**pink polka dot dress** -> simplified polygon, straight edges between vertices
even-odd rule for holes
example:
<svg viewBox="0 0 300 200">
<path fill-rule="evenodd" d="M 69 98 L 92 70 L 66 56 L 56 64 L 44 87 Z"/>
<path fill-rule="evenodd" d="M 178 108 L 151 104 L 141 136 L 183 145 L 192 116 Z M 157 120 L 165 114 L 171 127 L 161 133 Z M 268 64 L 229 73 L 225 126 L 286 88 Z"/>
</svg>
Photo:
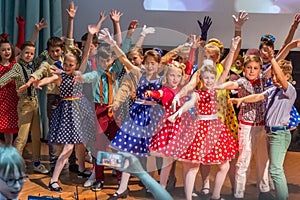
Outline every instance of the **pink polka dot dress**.
<svg viewBox="0 0 300 200">
<path fill-rule="evenodd" d="M 163 97 L 161 98 L 165 113 L 158 124 L 152 137 L 150 141 L 149 147 L 150 151 L 156 155 L 159 155 L 169 157 L 174 157 L 175 159 L 184 152 L 183 146 L 180 141 L 185 138 L 184 135 L 186 134 L 183 130 L 182 126 L 187 126 L 187 124 L 193 120 L 189 112 L 184 113 L 183 116 L 177 118 L 174 123 L 168 121 L 168 117 L 174 114 L 172 106 L 172 101 L 177 92 L 181 89 L 179 88 L 174 90 L 167 87 L 162 87 L 161 89 L 163 92 Z M 177 111 L 180 107 L 178 105 L 176 109 Z M 183 118 L 187 120 L 182 121 Z M 181 106 L 184 103 L 182 102 Z"/>
<path fill-rule="evenodd" d="M 196 162 L 200 162 L 204 164 L 218 164 L 230 160 L 235 157 L 238 147 L 237 141 L 235 139 L 224 124 L 222 122 L 217 113 L 217 93 L 215 90 L 207 91 L 197 90 L 196 92 L 199 96 L 195 111 L 195 118 L 194 125 L 190 128 L 190 132 L 193 133 L 193 141 L 189 144 L 182 144 L 185 145 L 189 145 L 186 151 L 180 156 L 179 160 Z"/>
<path fill-rule="evenodd" d="M 12 81 L 0 88 L 0 132 L 7 133 L 17 133 L 18 131 L 18 117 L 17 110 L 18 98 L 14 81 Z M 8 66 L 4 66 L 0 64 L 0 77 L 1 77 L 7 72 L 12 69 L 12 68 L 15 63 L 16 62 L 11 62 Z"/>
</svg>

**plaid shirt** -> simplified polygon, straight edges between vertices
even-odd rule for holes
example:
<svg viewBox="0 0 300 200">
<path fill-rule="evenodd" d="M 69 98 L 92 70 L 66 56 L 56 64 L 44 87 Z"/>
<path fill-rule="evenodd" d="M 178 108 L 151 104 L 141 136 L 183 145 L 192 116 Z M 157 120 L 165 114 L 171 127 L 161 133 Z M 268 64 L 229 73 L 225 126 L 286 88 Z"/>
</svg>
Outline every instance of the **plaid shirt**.
<svg viewBox="0 0 300 200">
<path fill-rule="evenodd" d="M 27 82 L 24 74 L 23 69 L 24 68 L 27 74 L 27 77 L 30 78 L 31 74 L 36 70 L 43 60 L 45 60 L 47 56 L 47 52 L 42 52 L 33 62 L 27 63 L 21 59 L 15 64 L 14 65 L 11 70 L 4 74 L 0 79 L 0 88 L 8 83 L 14 79 L 15 83 L 17 89 L 23 85 Z M 19 99 L 23 99 L 27 97 L 28 97 L 28 90 L 24 90 L 18 94 Z M 37 91 L 36 90 L 32 85 L 29 89 L 31 93 L 31 97 L 33 97 L 37 95 Z"/>
<path fill-rule="evenodd" d="M 264 122 L 264 119 L 266 110 L 265 101 L 258 101 L 260 102 L 250 103 L 242 103 L 240 108 L 241 108 L 238 116 L 239 120 L 248 121 L 257 123 Z M 267 82 L 267 78 L 266 74 L 262 74 L 255 80 L 253 86 L 251 83 L 246 77 L 241 77 L 241 78 L 237 80 L 237 82 L 239 86 L 238 92 L 238 96 L 239 98 L 253 94 L 258 94 L 263 92 L 264 90 L 264 86 Z"/>
</svg>

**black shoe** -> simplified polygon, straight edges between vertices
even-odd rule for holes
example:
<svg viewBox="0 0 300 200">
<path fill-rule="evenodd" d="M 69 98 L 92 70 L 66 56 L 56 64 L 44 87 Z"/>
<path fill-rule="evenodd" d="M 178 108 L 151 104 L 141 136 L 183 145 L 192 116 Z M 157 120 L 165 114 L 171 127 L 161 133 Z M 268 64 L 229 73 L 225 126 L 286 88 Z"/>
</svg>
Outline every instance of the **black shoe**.
<svg viewBox="0 0 300 200">
<path fill-rule="evenodd" d="M 127 196 L 129 192 L 129 188 L 127 188 L 124 192 L 120 194 L 117 192 L 116 192 L 111 196 L 110 196 L 109 200 L 117 200 L 119 198 L 124 198 L 122 199 L 127 198 Z"/>
<path fill-rule="evenodd" d="M 210 189 L 208 188 L 202 188 L 200 194 L 200 196 L 205 197 L 207 197 L 209 195 L 210 191 Z"/>
<path fill-rule="evenodd" d="M 103 183 L 99 181 L 97 181 L 91 186 L 91 190 L 95 192 L 95 191 L 99 191 L 103 189 Z"/>
<path fill-rule="evenodd" d="M 51 182 L 53 183 L 49 182 L 48 189 L 48 190 L 58 192 L 62 192 L 62 188 L 59 186 L 54 188 L 52 185 L 56 183 L 57 185 L 58 183 L 56 180 L 55 182 Z"/>
<path fill-rule="evenodd" d="M 91 176 L 91 172 L 86 170 L 85 170 L 81 172 L 79 170 L 78 173 L 77 177 L 80 178 L 89 178 Z"/>
<path fill-rule="evenodd" d="M 259 195 L 259 200 L 274 200 L 275 199 L 271 193 L 269 192 L 260 192 Z"/>
<path fill-rule="evenodd" d="M 79 173 L 78 166 L 77 164 L 70 164 L 69 167 L 69 171 L 73 172 L 74 173 Z"/>
</svg>

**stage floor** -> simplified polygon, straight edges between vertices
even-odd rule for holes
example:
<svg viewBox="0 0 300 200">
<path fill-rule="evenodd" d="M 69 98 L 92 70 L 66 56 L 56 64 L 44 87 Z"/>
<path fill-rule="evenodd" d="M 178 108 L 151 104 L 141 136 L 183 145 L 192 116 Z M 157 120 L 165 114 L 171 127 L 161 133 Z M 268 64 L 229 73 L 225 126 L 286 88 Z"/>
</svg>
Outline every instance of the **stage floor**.
<svg viewBox="0 0 300 200">
<path fill-rule="evenodd" d="M 24 187 L 20 195 L 20 200 L 27 200 L 29 195 L 42 196 L 60 197 L 63 199 L 76 199 L 76 186 L 78 191 L 78 199 L 83 200 L 90 200 L 97 199 L 101 200 L 108 199 L 109 195 L 113 194 L 118 187 L 116 177 L 113 177 L 109 168 L 105 169 L 105 182 L 104 189 L 96 193 L 87 188 L 82 187 L 86 179 L 78 179 L 77 175 L 67 170 L 63 171 L 60 177 L 60 185 L 63 189 L 63 193 L 50 192 L 47 188 L 50 179 L 49 175 L 33 174 L 31 159 L 31 143 L 28 143 L 24 153 L 27 166 L 27 170 L 29 178 L 25 183 Z M 289 190 L 289 200 L 296 200 L 300 199 L 300 178 L 299 180 L 300 172 L 300 152 L 288 152 L 284 163 Z M 147 194 L 144 188 L 139 186 L 139 179 L 132 177 L 129 183 L 130 192 L 127 198 L 128 200 L 139 199 L 143 200 L 154 199 L 151 195 Z M 258 199 L 258 191 L 256 187 L 255 174 L 255 159 L 251 164 L 251 169 L 247 183 L 246 189 L 245 200 L 251 200 Z M 179 161 L 176 166 L 176 173 L 177 181 L 175 189 L 169 191 L 175 200 L 185 200 L 181 170 L 181 164 Z M 228 200 L 233 199 L 231 195 L 231 185 L 228 177 L 227 177 L 222 189 L 222 196 Z M 48 155 L 48 149 L 46 144 L 42 142 L 42 162 L 49 168 Z M 201 191 L 201 175 L 198 173 L 195 185 L 197 191 Z M 212 166 L 211 177 L 210 175 L 211 182 L 211 186 L 213 186 L 213 182 L 217 166 Z M 209 196 L 205 197 L 198 197 L 193 199 L 209 199 Z M 156 172 L 155 179 L 160 180 Z M 92 167 L 92 164 L 87 163 L 87 167 Z"/>
</svg>

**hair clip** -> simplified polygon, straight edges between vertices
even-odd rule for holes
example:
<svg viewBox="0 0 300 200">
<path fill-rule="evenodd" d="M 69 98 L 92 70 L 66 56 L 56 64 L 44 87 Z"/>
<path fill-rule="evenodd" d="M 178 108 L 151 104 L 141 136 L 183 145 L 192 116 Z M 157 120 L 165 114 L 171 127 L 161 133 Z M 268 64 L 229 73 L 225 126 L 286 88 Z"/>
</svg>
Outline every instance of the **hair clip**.
<svg viewBox="0 0 300 200">
<path fill-rule="evenodd" d="M 269 39 L 274 43 L 276 39 L 275 38 L 274 36 L 270 35 L 264 35 L 261 37 L 261 41 L 267 38 Z"/>
<path fill-rule="evenodd" d="M 153 50 L 155 50 L 161 57 L 163 55 L 163 51 L 159 48 L 155 48 L 157 47 L 153 48 Z"/>
</svg>

